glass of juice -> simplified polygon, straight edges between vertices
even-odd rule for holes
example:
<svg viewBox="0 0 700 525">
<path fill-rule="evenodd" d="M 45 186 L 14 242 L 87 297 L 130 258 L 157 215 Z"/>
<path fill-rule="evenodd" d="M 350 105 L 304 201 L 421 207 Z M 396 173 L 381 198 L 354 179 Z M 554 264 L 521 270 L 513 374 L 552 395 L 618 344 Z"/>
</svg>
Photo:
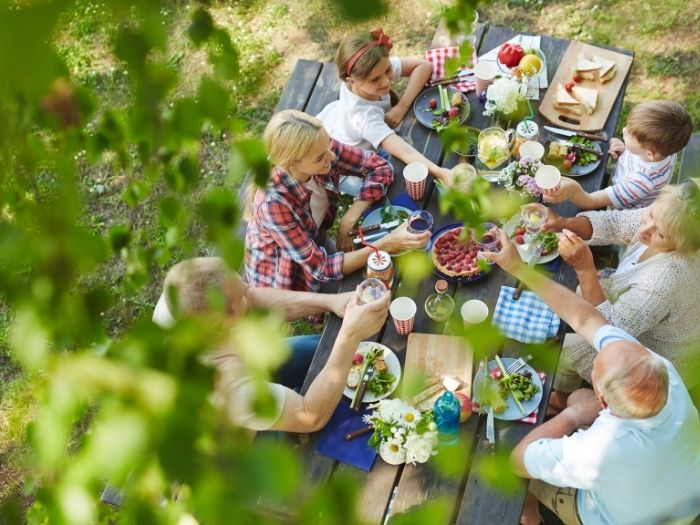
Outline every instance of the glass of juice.
<svg viewBox="0 0 700 525">
<path fill-rule="evenodd" d="M 433 225 L 433 217 L 427 210 L 414 210 L 408 218 L 408 223 L 407 230 L 411 233 L 421 233 L 425 231 L 429 231 Z"/>
</svg>

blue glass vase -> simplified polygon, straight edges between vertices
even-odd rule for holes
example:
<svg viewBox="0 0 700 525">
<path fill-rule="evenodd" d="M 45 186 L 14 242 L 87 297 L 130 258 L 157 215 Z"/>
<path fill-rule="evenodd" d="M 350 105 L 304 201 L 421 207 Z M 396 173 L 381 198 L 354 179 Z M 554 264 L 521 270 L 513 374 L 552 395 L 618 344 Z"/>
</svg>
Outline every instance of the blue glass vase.
<svg viewBox="0 0 700 525">
<path fill-rule="evenodd" d="M 434 408 L 434 415 L 439 434 L 439 441 L 444 444 L 452 444 L 458 441 L 459 435 L 460 413 L 460 402 L 452 392 L 447 391 L 435 401 Z"/>
</svg>

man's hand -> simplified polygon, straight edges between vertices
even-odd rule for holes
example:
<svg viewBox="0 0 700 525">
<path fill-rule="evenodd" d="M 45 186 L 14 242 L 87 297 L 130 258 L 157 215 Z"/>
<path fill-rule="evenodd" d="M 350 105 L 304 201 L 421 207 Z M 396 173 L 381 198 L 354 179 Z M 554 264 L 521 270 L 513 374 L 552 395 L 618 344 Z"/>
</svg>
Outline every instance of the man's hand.
<svg viewBox="0 0 700 525">
<path fill-rule="evenodd" d="M 559 253 L 563 260 L 571 266 L 578 272 L 582 271 L 591 270 L 595 272 L 595 267 L 592 253 L 590 249 L 579 236 L 569 230 L 564 229 L 559 239 L 558 247 Z"/>
<path fill-rule="evenodd" d="M 609 155 L 613 160 L 617 160 L 621 154 L 626 150 L 625 145 L 623 141 L 617 138 L 612 138 L 610 142 Z"/>
<path fill-rule="evenodd" d="M 409 250 L 418 249 L 424 247 L 430 239 L 431 235 L 429 231 L 416 234 L 407 231 L 408 226 L 407 221 L 375 243 L 377 247 L 391 254 Z"/>
<path fill-rule="evenodd" d="M 345 314 L 349 301 L 355 296 L 355 292 L 344 292 L 346 293 L 341 293 L 329 295 L 330 304 L 328 305 L 330 306 L 329 310 L 333 312 L 337 317 L 343 318 Z"/>
<path fill-rule="evenodd" d="M 552 203 L 560 203 L 574 198 L 574 196 L 585 192 L 579 183 L 570 178 L 562 177 L 558 188 L 544 192 L 543 199 L 544 197 L 545 202 Z"/>
<path fill-rule="evenodd" d="M 380 298 L 369 303 L 363 304 L 359 304 L 357 291 L 351 292 L 351 296 L 347 302 L 343 322 L 340 331 L 343 335 L 351 337 L 359 342 L 368 338 L 379 332 L 386 320 L 391 299 L 391 293 L 388 291 Z"/>
<path fill-rule="evenodd" d="M 515 244 L 503 230 L 498 230 L 501 247 L 500 252 L 482 252 L 482 255 L 488 260 L 494 262 L 509 273 L 513 274 L 520 268 L 525 266 Z"/>
<path fill-rule="evenodd" d="M 400 125 L 406 114 L 409 108 L 399 103 L 385 113 L 385 122 L 393 129 Z"/>
</svg>

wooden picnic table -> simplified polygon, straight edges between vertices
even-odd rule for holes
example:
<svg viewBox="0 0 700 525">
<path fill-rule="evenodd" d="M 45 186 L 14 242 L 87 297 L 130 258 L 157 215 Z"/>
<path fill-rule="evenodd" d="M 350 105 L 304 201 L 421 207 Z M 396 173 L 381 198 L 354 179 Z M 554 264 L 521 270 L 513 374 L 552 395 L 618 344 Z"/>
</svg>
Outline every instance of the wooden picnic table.
<svg viewBox="0 0 700 525">
<path fill-rule="evenodd" d="M 390 511 L 395 515 L 437 498 L 451 502 L 453 510 L 450 522 L 466 524 L 518 524 L 527 485 L 507 495 L 486 485 L 470 468 L 483 456 L 490 453 L 485 436 L 485 417 L 472 416 L 461 428 L 459 446 L 469 447 L 472 452 L 457 476 L 447 477 L 437 472 L 430 461 L 425 464 L 392 466 L 377 458 L 370 473 L 340 463 L 315 451 L 319 433 L 304 436 L 288 435 L 289 439 L 303 457 L 309 487 L 322 483 L 340 474 L 349 474 L 359 481 L 361 488 L 359 513 L 370 523 L 384 523 L 391 499 L 396 494 Z M 328 103 L 338 98 L 339 81 L 335 64 L 299 59 L 276 110 L 294 108 L 315 115 Z M 442 166 L 453 167 L 460 161 L 456 154 L 444 151 L 438 134 L 421 125 L 410 110 L 397 132 L 428 158 Z M 485 301 L 492 313 L 502 285 L 514 285 L 515 279 L 496 267 L 488 276 L 477 281 L 463 284 L 452 284 L 450 290 L 458 309 L 465 300 L 475 298 Z M 304 391 L 326 363 L 342 321 L 332 315 L 327 323 L 304 386 Z M 427 296 L 433 293 L 437 277 L 433 275 L 423 281 L 412 295 L 418 306 L 414 332 L 440 333 L 443 327 L 432 322 L 425 313 L 423 305 Z M 486 53 L 519 33 L 503 27 L 478 25 L 475 35 L 478 54 Z M 496 421 L 497 445 L 508 450 L 534 427 L 525 423 Z M 541 36 L 541 48 L 547 57 L 550 82 L 569 44 L 569 40 Z M 546 372 L 547 376 L 537 424 L 542 423 L 565 327 L 561 326 L 556 358 L 533 362 L 534 368 Z M 417 203 L 431 213 L 435 220 L 433 231 L 456 221 L 454 217 L 441 215 L 438 208 L 438 190 L 430 181 L 423 202 Z M 375 339 L 393 349 L 403 364 L 407 338 L 396 333 L 392 322 L 388 321 Z M 588 192 L 603 186 L 608 144 L 603 144 L 604 158 L 595 172 L 578 179 Z M 482 116 L 483 108 L 473 91 L 467 96 L 472 109 L 468 125 L 482 129 L 490 125 L 490 118 Z M 603 130 L 612 137 L 621 109 L 627 78 Z M 560 264 L 554 275 L 555 279 L 572 289 L 576 286 L 575 272 L 565 264 Z M 389 191 L 390 197 L 404 192 L 403 163 L 394 158 L 395 180 Z M 518 356 L 528 354 L 528 346 L 511 340 L 501 349 L 504 356 Z M 362 272 L 358 271 L 342 280 L 340 291 L 353 290 L 363 278 Z M 577 210 L 570 202 L 554 207 L 562 216 L 573 216 Z M 404 295 L 401 276 L 396 275 L 393 296 Z M 438 33 L 432 47 L 444 44 L 444 35 Z M 544 124 L 538 114 L 538 124 Z M 629 51 L 615 50 L 630 55 Z"/>
</svg>

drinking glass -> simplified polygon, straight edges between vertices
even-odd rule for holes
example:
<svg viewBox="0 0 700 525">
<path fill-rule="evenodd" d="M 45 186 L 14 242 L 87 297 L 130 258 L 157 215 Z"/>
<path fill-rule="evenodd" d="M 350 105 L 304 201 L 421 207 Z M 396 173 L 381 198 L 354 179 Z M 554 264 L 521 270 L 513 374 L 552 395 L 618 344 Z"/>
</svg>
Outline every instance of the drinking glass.
<svg viewBox="0 0 700 525">
<path fill-rule="evenodd" d="M 523 225 L 527 230 L 526 239 L 531 238 L 541 231 L 542 228 L 547 217 L 548 209 L 543 205 L 539 203 L 529 203 L 521 206 L 521 218 L 523 222 Z"/>
<path fill-rule="evenodd" d="M 414 210 L 409 217 L 407 229 L 409 233 L 421 233 L 430 230 L 433 225 L 433 217 L 427 210 Z"/>
</svg>

